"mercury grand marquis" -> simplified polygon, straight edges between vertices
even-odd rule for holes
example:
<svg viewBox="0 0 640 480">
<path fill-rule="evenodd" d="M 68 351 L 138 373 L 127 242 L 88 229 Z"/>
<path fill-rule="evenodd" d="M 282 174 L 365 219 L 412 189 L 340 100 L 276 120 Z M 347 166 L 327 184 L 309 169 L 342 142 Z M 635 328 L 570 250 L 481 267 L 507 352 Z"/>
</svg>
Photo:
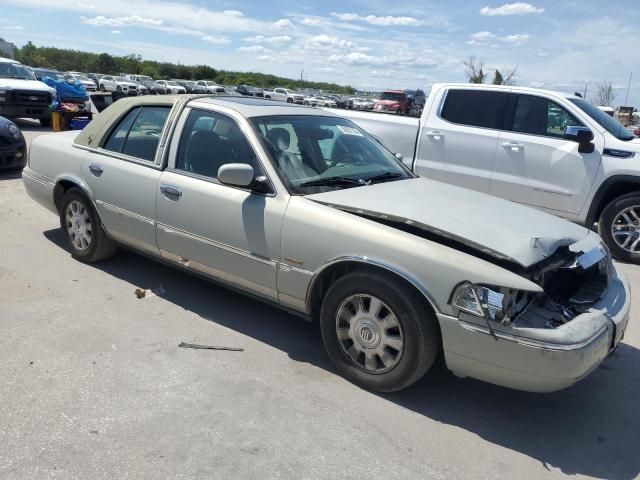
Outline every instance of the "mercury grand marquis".
<svg viewBox="0 0 640 480">
<path fill-rule="evenodd" d="M 452 373 L 526 391 L 548 392 L 566 388 L 592 372 L 620 343 L 629 317 L 630 295 L 628 283 L 595 232 L 556 217 L 481 193 L 417 177 L 375 139 L 352 122 L 323 110 L 250 98 L 174 96 L 119 99 L 81 131 L 43 135 L 34 140 L 23 176 L 28 195 L 60 217 L 61 227 L 73 257 L 81 262 L 98 262 L 113 255 L 119 245 L 131 248 L 280 306 L 303 317 L 320 322 L 323 341 L 337 371 L 352 382 L 370 390 L 386 392 L 403 389 L 424 376 L 440 353 Z"/>
</svg>

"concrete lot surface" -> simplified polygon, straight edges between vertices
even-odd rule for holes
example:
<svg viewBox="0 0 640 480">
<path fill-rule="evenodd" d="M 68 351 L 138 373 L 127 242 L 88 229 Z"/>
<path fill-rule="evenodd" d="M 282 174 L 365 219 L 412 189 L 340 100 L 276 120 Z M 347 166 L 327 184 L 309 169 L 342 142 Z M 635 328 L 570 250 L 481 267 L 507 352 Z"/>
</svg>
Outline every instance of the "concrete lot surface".
<svg viewBox="0 0 640 480">
<path fill-rule="evenodd" d="M 439 368 L 410 389 L 394 395 L 376 395 L 362 390 L 336 375 L 324 352 L 318 327 L 254 300 L 126 251 L 111 260 L 90 267 L 73 260 L 65 249 L 57 218 L 27 198 L 19 174 L 0 174 L 0 479 L 353 479 L 502 478 L 509 479 L 572 478 L 636 479 L 640 472 L 640 299 L 635 299 L 627 335 L 617 351 L 593 374 L 565 392 L 541 395 L 513 391 L 471 380 L 458 379 Z M 181 341 L 245 348 L 243 352 L 177 349 Z M 640 267 L 623 265 L 635 291 L 640 291 Z M 135 288 L 153 288 L 163 285 L 166 293 L 138 300 Z M 22 122 L 30 140 L 38 130 Z"/>
</svg>

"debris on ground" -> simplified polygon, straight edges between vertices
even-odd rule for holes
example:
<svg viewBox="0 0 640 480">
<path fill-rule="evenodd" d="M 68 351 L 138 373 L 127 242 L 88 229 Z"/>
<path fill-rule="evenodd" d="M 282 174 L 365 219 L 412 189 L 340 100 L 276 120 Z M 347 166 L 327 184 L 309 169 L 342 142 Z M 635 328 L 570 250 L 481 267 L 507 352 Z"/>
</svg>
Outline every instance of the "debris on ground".
<svg viewBox="0 0 640 480">
<path fill-rule="evenodd" d="M 216 350 L 235 351 L 244 351 L 244 349 L 236 347 L 218 346 L 205 345 L 197 344 L 193 344 L 182 342 L 177 346 L 181 348 L 202 349 Z"/>
<path fill-rule="evenodd" d="M 139 300 L 146 297 L 161 296 L 167 292 L 163 284 L 161 284 L 157 287 L 152 289 L 146 289 L 136 288 L 134 293 Z"/>
</svg>

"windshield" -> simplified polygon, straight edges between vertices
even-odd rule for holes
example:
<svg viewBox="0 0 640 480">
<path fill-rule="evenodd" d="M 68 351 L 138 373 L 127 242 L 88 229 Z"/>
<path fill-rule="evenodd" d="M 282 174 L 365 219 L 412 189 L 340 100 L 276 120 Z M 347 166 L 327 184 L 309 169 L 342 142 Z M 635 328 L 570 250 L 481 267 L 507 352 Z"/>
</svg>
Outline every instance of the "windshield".
<svg viewBox="0 0 640 480">
<path fill-rule="evenodd" d="M 636 137 L 631 133 L 616 119 L 601 110 L 591 103 L 583 99 L 577 98 L 570 98 L 569 100 L 582 110 L 612 135 L 621 140 L 626 141 L 631 140 Z"/>
<path fill-rule="evenodd" d="M 179 86 L 176 82 L 172 81 L 167 81 L 166 84 L 172 86 Z"/>
<path fill-rule="evenodd" d="M 148 76 L 140 76 L 139 79 L 142 82 L 151 82 L 152 80 L 152 78 Z"/>
<path fill-rule="evenodd" d="M 252 118 L 252 122 L 256 127 L 275 167 L 277 168 L 284 182 L 293 194 L 308 194 L 329 191 L 342 188 L 358 187 L 381 181 L 390 181 L 413 178 L 413 174 L 394 156 L 358 126 L 346 119 L 331 117 L 298 115 L 300 116 L 277 116 Z"/>
<path fill-rule="evenodd" d="M 34 75 L 21 64 L 8 62 L 2 62 L 0 65 L 0 78 L 11 78 L 27 80 L 34 80 Z"/>
<path fill-rule="evenodd" d="M 116 76 L 118 77 L 115 77 L 115 80 L 120 82 L 124 82 L 129 81 L 124 77 L 120 76 Z"/>
<path fill-rule="evenodd" d="M 397 101 L 397 102 L 401 101 L 403 97 L 403 93 L 391 92 L 385 92 L 381 95 L 380 100 L 386 100 Z"/>
</svg>

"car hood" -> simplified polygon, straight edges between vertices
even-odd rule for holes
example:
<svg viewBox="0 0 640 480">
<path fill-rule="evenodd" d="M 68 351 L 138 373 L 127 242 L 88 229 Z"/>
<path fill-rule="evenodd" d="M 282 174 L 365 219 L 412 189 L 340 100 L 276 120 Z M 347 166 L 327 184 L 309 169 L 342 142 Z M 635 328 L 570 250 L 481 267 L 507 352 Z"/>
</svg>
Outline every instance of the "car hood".
<svg viewBox="0 0 640 480">
<path fill-rule="evenodd" d="M 52 88 L 41 82 L 37 80 L 24 80 L 18 79 L 0 78 L 0 88 L 8 88 L 13 89 L 41 91 L 47 92 L 51 92 Z"/>
<path fill-rule="evenodd" d="M 416 178 L 308 195 L 308 199 L 375 220 L 376 218 L 388 225 L 411 226 L 442 239 L 460 243 L 485 255 L 514 262 L 525 268 L 540 262 L 554 253 L 561 247 L 567 247 L 576 252 L 590 250 L 600 239 L 583 227 L 543 212 L 489 195 L 423 178 Z"/>
</svg>

